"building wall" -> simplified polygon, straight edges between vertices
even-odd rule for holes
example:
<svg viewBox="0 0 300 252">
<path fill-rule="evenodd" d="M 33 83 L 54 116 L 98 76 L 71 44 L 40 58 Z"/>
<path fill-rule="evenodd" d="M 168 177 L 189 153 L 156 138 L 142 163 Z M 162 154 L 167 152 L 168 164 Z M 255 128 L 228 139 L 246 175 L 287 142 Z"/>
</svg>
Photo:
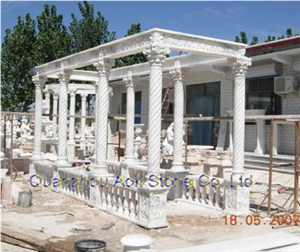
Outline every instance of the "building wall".
<svg viewBox="0 0 300 252">
<path fill-rule="evenodd" d="M 187 72 L 183 72 L 183 82 L 185 86 L 220 81 L 220 90 L 221 94 L 220 103 L 221 108 L 220 109 L 221 116 L 226 116 L 227 110 L 233 110 L 233 79 L 224 74 L 209 71 L 205 72 L 198 72 L 195 70 L 191 70 Z M 294 154 L 294 149 L 295 135 L 294 126 L 290 125 L 278 125 L 278 154 Z M 300 114 L 300 87 L 297 92 L 285 95 L 282 96 L 282 114 L 287 115 L 296 114 Z M 114 95 L 111 100 L 111 113 L 116 114 L 121 112 L 121 101 L 122 93 L 126 92 L 125 84 L 123 85 L 116 85 L 113 87 L 114 91 Z M 256 125 L 245 125 L 245 151 L 253 152 L 256 147 Z M 148 115 L 148 85 L 136 85 L 135 91 L 142 91 L 142 114 Z M 293 74 L 300 80 L 300 72 L 295 72 L 291 66 L 287 65 L 283 65 L 282 71 L 282 75 L 288 75 Z M 269 152 L 269 125 L 265 125 L 265 142 L 266 152 Z M 148 123 L 147 116 L 142 117 L 142 123 L 145 124 L 143 129 L 145 133 L 149 124 Z M 163 79 L 163 87 L 167 87 L 169 83 L 170 79 Z M 117 130 L 117 126 L 116 122 L 112 124 L 112 130 L 113 132 Z M 300 56 L 294 60 L 300 67 Z M 225 148 L 228 148 L 228 140 L 227 140 Z M 186 100 L 183 105 L 186 106 Z M 251 75 L 253 75 L 252 71 Z"/>
</svg>

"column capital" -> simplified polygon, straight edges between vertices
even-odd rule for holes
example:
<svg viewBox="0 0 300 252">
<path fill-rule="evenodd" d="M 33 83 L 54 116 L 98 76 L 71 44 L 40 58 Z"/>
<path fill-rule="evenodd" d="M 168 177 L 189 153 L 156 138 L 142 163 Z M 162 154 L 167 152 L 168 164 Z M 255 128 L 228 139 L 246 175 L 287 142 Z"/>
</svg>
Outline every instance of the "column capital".
<svg viewBox="0 0 300 252">
<path fill-rule="evenodd" d="M 53 99 L 57 100 L 59 96 L 59 93 L 55 91 L 51 94 L 53 95 Z"/>
<path fill-rule="evenodd" d="M 68 69 L 64 69 L 60 71 L 57 75 L 59 79 L 59 82 L 62 83 L 68 83 L 71 75 L 72 75 L 73 71 L 74 70 Z"/>
<path fill-rule="evenodd" d="M 246 57 L 237 57 L 239 58 L 230 59 L 228 60 L 231 65 L 232 70 L 233 72 L 236 76 L 245 77 L 248 67 L 251 66 L 251 59 Z"/>
<path fill-rule="evenodd" d="M 82 93 L 80 94 L 81 98 L 82 99 L 86 99 L 88 95 L 87 93 Z"/>
<path fill-rule="evenodd" d="M 166 57 L 166 55 L 170 53 L 170 49 L 165 47 L 164 43 L 163 45 L 163 40 L 164 38 L 162 34 L 158 32 L 154 32 L 150 37 L 150 40 L 151 42 L 149 47 L 144 49 L 143 53 L 146 55 L 147 55 L 148 60 L 151 65 L 155 65 L 162 66 L 162 64 L 164 60 Z"/>
<path fill-rule="evenodd" d="M 77 89 L 71 88 L 69 90 L 70 96 L 75 96 L 77 91 Z"/>
<path fill-rule="evenodd" d="M 174 65 L 174 69 L 170 71 L 171 77 L 173 81 L 182 81 L 182 75 L 181 71 L 180 62 L 178 61 L 176 61 Z"/>
<path fill-rule="evenodd" d="M 133 87 L 133 81 L 132 72 L 130 71 L 128 71 L 127 76 L 124 77 L 123 80 L 125 83 L 127 88 L 129 87 Z"/>
<path fill-rule="evenodd" d="M 40 87 L 44 87 L 43 86 L 47 80 L 46 76 L 36 75 L 32 77 L 32 80 L 35 85 L 36 88 Z"/>
<path fill-rule="evenodd" d="M 94 65 L 97 69 L 100 76 L 107 76 L 109 73 L 111 69 L 114 65 L 114 59 L 112 59 L 104 58 L 102 52 L 100 52 L 99 55 L 98 61 L 94 63 Z"/>
</svg>

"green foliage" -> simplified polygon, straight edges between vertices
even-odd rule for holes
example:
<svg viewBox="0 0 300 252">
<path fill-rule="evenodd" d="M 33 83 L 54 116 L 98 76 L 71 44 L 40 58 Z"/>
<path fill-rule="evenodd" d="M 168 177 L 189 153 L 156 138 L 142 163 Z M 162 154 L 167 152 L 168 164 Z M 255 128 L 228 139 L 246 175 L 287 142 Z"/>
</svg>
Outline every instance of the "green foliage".
<svg viewBox="0 0 300 252">
<path fill-rule="evenodd" d="M 279 36 L 279 37 L 268 35 L 267 39 L 263 42 L 269 42 L 278 40 L 286 38 L 288 38 L 299 35 L 300 34 L 296 34 L 292 35 L 292 29 L 290 28 L 289 27 L 286 31 L 286 36 L 284 35 Z M 245 32 L 241 31 L 240 34 L 240 36 L 235 36 L 235 42 L 243 43 L 248 44 L 248 40 Z M 252 42 L 249 44 L 252 45 L 258 44 L 258 37 L 254 36 L 252 38 Z"/>
<path fill-rule="evenodd" d="M 77 3 L 82 17 L 79 21 L 73 13 L 71 14 L 72 20 L 70 24 L 69 29 L 71 33 L 72 39 L 72 53 L 76 53 L 108 42 L 115 40 L 116 31 L 109 32 L 108 27 L 109 21 L 104 18 L 98 10 L 97 14 L 95 18 L 94 12 L 94 8 L 92 4 L 91 6 L 86 0 L 82 3 Z"/>
<path fill-rule="evenodd" d="M 282 39 L 293 37 L 292 33 L 292 29 L 290 28 L 289 27 L 286 31 L 286 36 L 284 35 L 279 36 L 276 40 L 276 37 L 274 36 L 269 35 L 265 41 L 265 42 L 269 42 Z M 293 35 L 296 36 L 300 34 L 298 34 Z"/>
<path fill-rule="evenodd" d="M 78 3 L 78 7 L 82 16 L 80 20 L 73 13 L 71 14 L 72 20 L 69 26 L 69 28 L 71 35 L 71 53 L 75 53 L 115 40 L 116 31 L 110 32 L 108 29 L 109 21 L 104 18 L 98 10 L 96 17 L 94 14 L 94 7 L 86 1 L 82 3 Z M 89 113 L 91 111 L 91 107 L 94 102 L 94 97 L 88 95 L 87 99 L 88 109 Z M 94 71 L 96 70 L 94 66 L 88 66 L 81 69 L 86 70 Z M 76 110 L 80 109 L 80 105 L 79 100 L 76 104 Z M 82 81 L 79 83 L 83 83 Z"/>
<path fill-rule="evenodd" d="M 85 50 L 98 45 L 109 42 L 115 39 L 115 32 L 108 32 L 108 23 L 98 10 L 96 17 L 94 14 L 94 7 L 87 2 L 83 2 L 78 4 L 82 17 L 79 21 L 72 13 L 72 21 L 70 25 L 70 34 L 63 22 L 63 16 L 57 13 L 57 9 L 55 5 L 51 5 L 45 4 L 43 12 L 37 16 L 36 21 L 31 19 L 30 14 L 26 14 L 25 18 L 19 16 L 18 21 L 13 30 L 7 29 L 5 34 L 4 41 L 2 45 L 1 60 L 1 107 L 3 111 L 28 111 L 29 106 L 34 102 L 35 88 L 31 78 L 35 73 L 35 66 L 46 63 L 73 53 Z M 85 69 L 88 70 L 95 70 L 92 66 Z M 50 83 L 51 79 L 46 82 Z"/>
<path fill-rule="evenodd" d="M 43 64 L 54 60 L 70 54 L 71 37 L 68 33 L 67 29 L 63 23 L 63 16 L 57 14 L 56 6 L 45 4 L 44 7 L 44 11 L 37 17 L 38 39 L 38 44 L 39 60 L 39 64 Z"/>
<path fill-rule="evenodd" d="M 138 53 L 133 55 L 123 57 L 118 59 L 116 59 L 115 66 L 118 67 L 128 66 L 130 65 L 137 64 L 145 62 L 147 62 L 147 56 L 142 53 Z M 127 31 L 127 35 L 124 36 L 126 37 L 131 36 L 133 35 L 141 32 L 141 24 L 139 23 L 136 24 L 132 23 L 130 28 Z"/>
<path fill-rule="evenodd" d="M 245 32 L 241 31 L 240 33 L 240 37 L 238 36 L 235 37 L 235 42 L 244 43 L 244 44 L 248 44 L 248 41 L 247 36 Z M 254 45 L 258 43 L 258 37 L 253 36 L 252 39 L 251 45 Z"/>
<path fill-rule="evenodd" d="M 30 14 L 26 14 L 25 18 L 19 16 L 17 24 L 12 30 L 8 29 L 5 32 L 4 41 L 2 45 L 1 62 L 1 106 L 3 111 L 27 111 L 29 106 L 34 100 L 34 85 L 32 82 L 32 77 L 34 74 L 34 68 L 37 63 L 37 37 L 35 29 L 35 21 L 31 19 Z"/>
</svg>

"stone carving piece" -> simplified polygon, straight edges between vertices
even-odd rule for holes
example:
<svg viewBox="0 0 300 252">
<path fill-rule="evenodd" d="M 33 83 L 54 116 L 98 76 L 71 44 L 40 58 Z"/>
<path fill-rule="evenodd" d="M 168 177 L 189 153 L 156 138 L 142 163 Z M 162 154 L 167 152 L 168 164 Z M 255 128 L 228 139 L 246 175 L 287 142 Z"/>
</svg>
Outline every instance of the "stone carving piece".
<svg viewBox="0 0 300 252">
<path fill-rule="evenodd" d="M 170 123 L 172 124 L 168 127 L 166 134 L 166 136 L 164 140 L 162 145 L 162 149 L 163 155 L 173 155 L 174 136 L 174 123 Z"/>
</svg>

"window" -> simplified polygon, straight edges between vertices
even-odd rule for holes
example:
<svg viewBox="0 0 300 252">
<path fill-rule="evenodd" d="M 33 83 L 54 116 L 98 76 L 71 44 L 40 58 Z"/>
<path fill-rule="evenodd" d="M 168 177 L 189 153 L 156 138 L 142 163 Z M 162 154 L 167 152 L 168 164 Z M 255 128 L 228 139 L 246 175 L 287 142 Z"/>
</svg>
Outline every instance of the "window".
<svg viewBox="0 0 300 252">
<path fill-rule="evenodd" d="M 141 102 L 142 92 L 140 91 L 136 92 L 135 93 L 135 114 L 141 114 Z M 122 101 L 121 112 L 122 114 L 126 114 L 127 95 L 127 94 L 128 93 L 122 93 Z M 141 117 L 135 117 L 135 122 L 136 124 L 141 123 Z"/>
<path fill-rule="evenodd" d="M 274 115 L 281 114 L 281 98 L 280 96 L 275 94 L 274 91 L 274 77 L 269 77 L 267 78 L 260 78 L 249 80 L 246 81 L 246 109 L 261 109 L 266 110 L 266 115 Z"/>
<path fill-rule="evenodd" d="M 202 84 L 190 85 L 186 87 L 186 114 L 192 114 L 197 115 L 202 114 L 202 116 L 220 116 L 220 82 L 213 82 L 211 83 L 206 83 Z M 216 146 L 218 138 L 219 124 L 221 123 L 214 121 L 206 121 L 202 122 L 196 121 L 189 122 L 188 144 L 207 145 L 211 145 Z"/>
</svg>

